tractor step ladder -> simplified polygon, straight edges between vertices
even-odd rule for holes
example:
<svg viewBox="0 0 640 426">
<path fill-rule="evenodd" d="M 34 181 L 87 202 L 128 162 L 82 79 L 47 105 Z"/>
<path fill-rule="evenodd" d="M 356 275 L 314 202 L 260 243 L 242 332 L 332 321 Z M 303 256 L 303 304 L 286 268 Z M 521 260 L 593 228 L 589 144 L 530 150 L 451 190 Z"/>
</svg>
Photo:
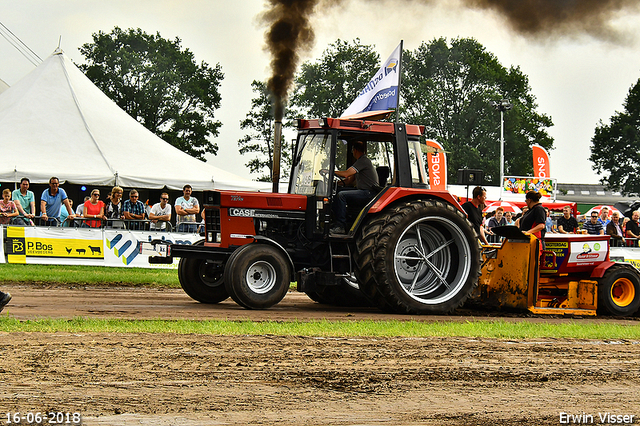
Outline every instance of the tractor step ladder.
<svg viewBox="0 0 640 426">
<path fill-rule="evenodd" d="M 331 261 L 331 272 L 336 272 L 335 262 L 346 259 L 348 262 L 349 268 L 349 272 L 353 270 L 352 267 L 352 259 L 350 245 L 343 242 L 330 242 L 329 246 Z"/>
</svg>

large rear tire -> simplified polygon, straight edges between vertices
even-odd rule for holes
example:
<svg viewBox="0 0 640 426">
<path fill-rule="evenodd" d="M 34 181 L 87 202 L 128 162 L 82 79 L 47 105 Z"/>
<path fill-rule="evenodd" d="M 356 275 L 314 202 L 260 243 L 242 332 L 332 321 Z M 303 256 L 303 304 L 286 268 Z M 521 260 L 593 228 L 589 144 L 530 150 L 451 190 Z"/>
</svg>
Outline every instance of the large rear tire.
<svg viewBox="0 0 640 426">
<path fill-rule="evenodd" d="M 223 278 L 225 264 L 223 260 L 215 261 L 202 259 L 182 258 L 179 263 L 178 270 L 179 281 L 185 293 L 193 299 L 202 303 L 215 304 L 225 300 L 229 297 L 224 285 Z"/>
<path fill-rule="evenodd" d="M 225 286 L 229 294 L 236 303 L 248 309 L 266 309 L 280 302 L 286 294 L 290 286 L 291 280 L 291 268 L 288 260 L 281 250 L 266 244 L 251 243 L 239 248 L 230 257 L 225 268 L 224 277 Z"/>
<path fill-rule="evenodd" d="M 386 311 L 413 314 L 442 314 L 449 313 L 463 304 L 477 284 L 480 270 L 480 252 L 476 234 L 465 215 L 449 204 L 437 201 L 426 200 L 409 202 L 376 216 L 365 225 L 357 241 L 357 274 L 361 289 L 377 306 Z"/>
<path fill-rule="evenodd" d="M 634 314 L 640 307 L 640 275 L 632 266 L 621 264 L 613 266 L 607 270 L 602 278 L 598 280 L 598 306 L 599 310 L 603 310 L 614 316 L 629 316 Z"/>
</svg>

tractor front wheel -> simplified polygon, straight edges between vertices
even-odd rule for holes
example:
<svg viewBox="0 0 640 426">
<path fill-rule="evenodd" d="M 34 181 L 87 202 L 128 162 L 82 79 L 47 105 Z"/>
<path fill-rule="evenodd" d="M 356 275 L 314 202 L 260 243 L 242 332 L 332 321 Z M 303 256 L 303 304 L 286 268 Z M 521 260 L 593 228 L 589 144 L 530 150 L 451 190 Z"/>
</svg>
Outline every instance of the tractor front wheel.
<svg viewBox="0 0 640 426">
<path fill-rule="evenodd" d="M 640 274 L 631 266 L 622 264 L 613 266 L 607 270 L 602 278 L 598 280 L 598 308 L 604 310 L 610 314 L 616 316 L 629 316 L 635 313 L 640 307 Z"/>
<path fill-rule="evenodd" d="M 290 286 L 291 280 L 291 268 L 285 255 L 278 249 L 269 245 L 252 243 L 239 248 L 231 255 L 225 268 L 224 277 L 225 286 L 229 294 L 236 303 L 248 309 L 266 309 L 280 302 L 286 294 Z"/>
</svg>

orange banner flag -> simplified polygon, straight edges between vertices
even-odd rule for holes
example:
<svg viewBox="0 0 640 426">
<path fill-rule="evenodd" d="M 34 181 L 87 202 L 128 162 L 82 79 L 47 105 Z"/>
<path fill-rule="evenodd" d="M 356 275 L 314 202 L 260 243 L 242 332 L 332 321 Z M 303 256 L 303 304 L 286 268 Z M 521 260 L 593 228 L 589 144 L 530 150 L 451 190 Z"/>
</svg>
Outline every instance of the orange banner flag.
<svg viewBox="0 0 640 426">
<path fill-rule="evenodd" d="M 446 154 L 442 145 L 434 140 L 426 140 L 426 145 L 431 149 L 427 149 L 428 154 L 427 155 L 428 169 L 430 189 L 437 190 L 446 190 L 447 180 L 447 171 Z"/>
<path fill-rule="evenodd" d="M 547 151 L 540 145 L 535 144 L 532 146 L 533 154 L 533 159 L 534 177 L 541 178 L 550 178 L 550 166 L 549 157 Z"/>
</svg>

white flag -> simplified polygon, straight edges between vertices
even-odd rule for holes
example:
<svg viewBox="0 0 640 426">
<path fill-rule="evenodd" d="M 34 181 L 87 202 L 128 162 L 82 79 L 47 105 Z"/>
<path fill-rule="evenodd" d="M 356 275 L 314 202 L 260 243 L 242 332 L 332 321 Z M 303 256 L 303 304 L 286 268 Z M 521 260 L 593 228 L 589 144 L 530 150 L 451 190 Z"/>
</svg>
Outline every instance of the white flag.
<svg viewBox="0 0 640 426">
<path fill-rule="evenodd" d="M 352 104 L 346 109 L 342 115 L 344 117 L 368 111 L 372 111 L 385 110 L 393 108 L 397 108 L 398 103 L 399 87 L 400 59 L 402 44 L 401 42 L 378 71 L 359 94 Z"/>
</svg>

